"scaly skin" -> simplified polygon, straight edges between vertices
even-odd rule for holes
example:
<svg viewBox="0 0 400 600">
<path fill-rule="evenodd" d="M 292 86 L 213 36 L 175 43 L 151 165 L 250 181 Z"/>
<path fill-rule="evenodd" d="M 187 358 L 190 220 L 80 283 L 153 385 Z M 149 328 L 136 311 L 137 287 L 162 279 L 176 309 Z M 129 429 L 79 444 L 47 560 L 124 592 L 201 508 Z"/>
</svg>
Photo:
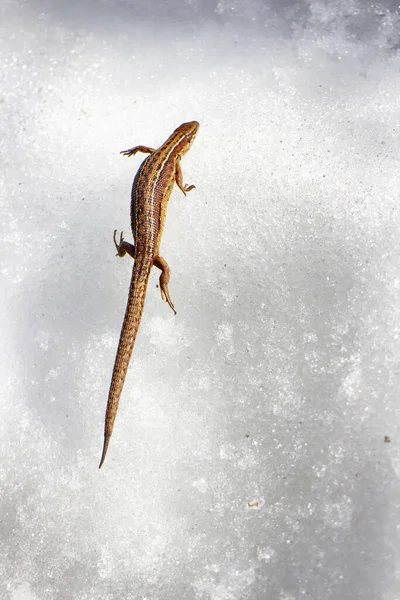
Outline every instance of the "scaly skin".
<svg viewBox="0 0 400 600">
<path fill-rule="evenodd" d="M 131 156 L 139 152 L 147 153 L 151 155 L 143 161 L 134 179 L 131 197 L 131 219 L 132 231 L 135 241 L 135 246 L 124 241 L 122 232 L 118 244 L 114 233 L 114 241 L 119 256 L 123 256 L 127 253 L 135 259 L 126 310 L 113 371 L 106 412 L 103 450 L 99 468 L 103 465 L 111 436 L 126 375 L 143 312 L 147 287 L 152 266 L 156 266 L 161 270 L 160 285 L 162 298 L 166 300 L 175 313 L 175 309 L 170 297 L 168 287 L 170 272 L 168 265 L 159 253 L 160 244 L 166 216 L 167 206 L 175 181 L 184 194 L 196 186 L 183 185 L 180 159 L 189 150 L 200 125 L 194 121 L 179 126 L 160 148 L 156 150 L 145 146 L 137 146 L 120 153 L 126 156 Z"/>
</svg>

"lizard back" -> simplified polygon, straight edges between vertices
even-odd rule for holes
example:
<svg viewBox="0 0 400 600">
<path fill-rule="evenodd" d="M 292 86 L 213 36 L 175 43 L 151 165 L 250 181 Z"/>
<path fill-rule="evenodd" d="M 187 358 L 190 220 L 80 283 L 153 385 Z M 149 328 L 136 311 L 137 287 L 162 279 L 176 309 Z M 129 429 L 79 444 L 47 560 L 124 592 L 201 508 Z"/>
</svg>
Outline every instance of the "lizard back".
<svg viewBox="0 0 400 600">
<path fill-rule="evenodd" d="M 183 185 L 180 159 L 189 149 L 200 125 L 194 121 L 180 125 L 158 150 L 143 146 L 137 146 L 121 153 L 131 157 L 138 151 L 150 154 L 140 166 L 133 182 L 131 197 L 131 223 L 135 246 L 124 241 L 122 235 L 119 244 L 114 240 L 120 257 L 128 253 L 135 259 L 125 314 L 113 370 L 106 411 L 103 451 L 99 467 L 104 463 L 113 429 L 122 390 L 143 312 L 150 272 L 153 265 L 161 269 L 160 284 L 161 293 L 175 312 L 169 293 L 168 286 L 170 271 L 166 261 L 158 253 L 165 220 L 167 204 L 175 182 L 185 194 L 195 186 Z"/>
</svg>

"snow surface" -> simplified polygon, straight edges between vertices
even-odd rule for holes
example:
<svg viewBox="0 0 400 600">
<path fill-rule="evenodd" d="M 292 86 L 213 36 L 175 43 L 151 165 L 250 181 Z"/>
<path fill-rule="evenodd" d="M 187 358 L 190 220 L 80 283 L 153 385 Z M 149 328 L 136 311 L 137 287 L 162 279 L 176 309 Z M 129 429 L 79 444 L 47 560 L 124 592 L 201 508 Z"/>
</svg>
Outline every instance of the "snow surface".
<svg viewBox="0 0 400 600">
<path fill-rule="evenodd" d="M 0 598 L 10 600 L 301 600 L 398 600 L 400 596 L 400 414 L 400 209 L 399 205 L 400 59 L 400 19 L 395 2 L 371 4 L 361 0 L 304 0 L 300 2 L 249 0 L 92 1 L 4 0 L 0 7 L 1 172 L 0 237 L 1 308 L 0 385 Z M 129 285 L 131 258 L 116 259 L 111 235 L 116 227 L 131 241 L 129 210 L 130 185 L 141 158 L 121 158 L 119 151 L 136 144 L 159 145 L 182 122 L 196 119 L 202 126 L 190 152 L 182 161 L 184 181 L 197 186 L 185 199 L 178 189 L 173 192 L 161 250 L 172 270 L 170 292 L 178 312 L 176 318 L 156 288 L 158 273 L 152 274 L 145 311 L 105 465 L 98 471 L 107 393 Z"/>
</svg>

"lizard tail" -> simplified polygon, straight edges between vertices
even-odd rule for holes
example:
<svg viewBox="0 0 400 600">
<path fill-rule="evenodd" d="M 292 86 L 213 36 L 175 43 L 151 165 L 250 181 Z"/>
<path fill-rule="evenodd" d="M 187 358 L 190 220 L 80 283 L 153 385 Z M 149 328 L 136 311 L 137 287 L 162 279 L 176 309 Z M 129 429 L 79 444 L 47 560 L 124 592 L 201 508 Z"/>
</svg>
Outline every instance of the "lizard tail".
<svg viewBox="0 0 400 600">
<path fill-rule="evenodd" d="M 133 269 L 127 305 L 115 361 L 109 393 L 105 421 L 104 439 L 103 450 L 99 468 L 103 465 L 112 433 L 117 412 L 120 398 L 129 364 L 143 312 L 147 288 L 149 277 L 153 262 L 152 258 L 146 257 L 138 257 L 135 261 Z"/>
<path fill-rule="evenodd" d="M 108 435 L 106 431 L 104 434 L 104 441 L 102 454 L 101 459 L 99 466 L 99 470 L 101 468 L 105 460 L 111 435 Z"/>
</svg>

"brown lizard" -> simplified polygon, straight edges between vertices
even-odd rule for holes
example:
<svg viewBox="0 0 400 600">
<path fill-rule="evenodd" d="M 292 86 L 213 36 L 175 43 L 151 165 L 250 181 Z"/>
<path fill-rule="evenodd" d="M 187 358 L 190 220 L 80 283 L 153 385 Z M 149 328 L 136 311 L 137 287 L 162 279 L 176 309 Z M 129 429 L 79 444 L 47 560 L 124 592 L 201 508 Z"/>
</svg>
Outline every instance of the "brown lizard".
<svg viewBox="0 0 400 600">
<path fill-rule="evenodd" d="M 184 185 L 180 163 L 181 158 L 190 148 L 199 128 L 199 123 L 192 121 L 179 126 L 159 149 L 142 146 L 136 146 L 120 153 L 126 156 L 132 156 L 139 152 L 150 154 L 139 167 L 133 182 L 131 197 L 131 225 L 135 246 L 125 241 L 121 232 L 119 244 L 116 239 L 116 231 L 114 231 L 114 241 L 118 254 L 121 258 L 127 253 L 135 260 L 133 268 L 126 310 L 119 341 L 109 393 L 105 419 L 104 442 L 102 455 L 99 468 L 103 465 L 112 433 L 120 398 L 144 307 L 146 291 L 152 266 L 157 266 L 161 270 L 160 281 L 161 297 L 167 301 L 172 310 L 176 312 L 170 297 L 168 287 L 170 272 L 168 264 L 160 254 L 160 244 L 166 215 L 167 205 L 175 182 L 185 195 L 196 186 Z"/>
</svg>

